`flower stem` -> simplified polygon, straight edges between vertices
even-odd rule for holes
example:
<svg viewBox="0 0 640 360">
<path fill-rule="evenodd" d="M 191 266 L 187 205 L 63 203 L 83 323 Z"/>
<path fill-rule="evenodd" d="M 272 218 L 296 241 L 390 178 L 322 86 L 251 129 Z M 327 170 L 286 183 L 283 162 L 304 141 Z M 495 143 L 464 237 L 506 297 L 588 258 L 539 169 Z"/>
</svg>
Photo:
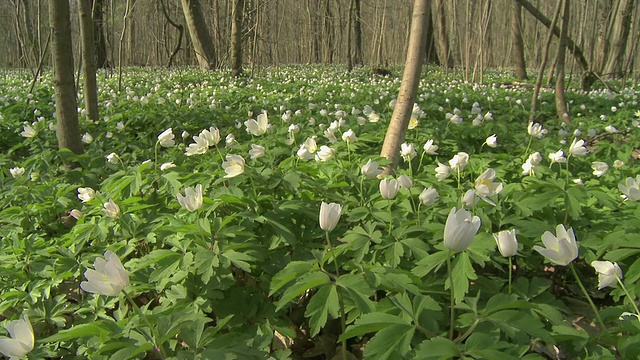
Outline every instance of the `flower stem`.
<svg viewBox="0 0 640 360">
<path fill-rule="evenodd" d="M 599 324 L 603 331 L 606 331 L 606 327 L 603 320 L 602 319 L 597 308 L 593 302 L 576 271 L 574 266 L 573 263 L 570 263 L 570 268 L 579 286 L 583 292 L 583 293 L 586 297 L 595 314 L 596 318 L 599 323 Z"/>
<path fill-rule="evenodd" d="M 393 217 L 391 200 L 389 199 L 387 199 L 388 203 L 388 209 L 390 217 L 388 233 L 390 236 L 392 231 L 393 225 Z"/>
<path fill-rule="evenodd" d="M 509 256 L 509 263 L 508 282 L 508 293 L 510 296 L 512 292 L 511 288 L 512 282 L 512 271 L 513 269 L 512 256 Z"/>
<path fill-rule="evenodd" d="M 346 318 L 344 301 L 341 292 L 337 291 L 338 298 L 340 310 L 341 324 L 341 329 L 343 335 L 346 330 Z M 338 267 L 337 257 L 333 249 L 332 243 L 328 231 L 325 231 L 326 238 L 328 250 L 332 252 L 334 265 L 335 265 L 336 279 L 340 278 L 339 265 Z M 341 345 L 342 357 L 343 360 L 347 360 L 347 347 L 346 340 L 347 339 L 343 340 Z"/>
<path fill-rule="evenodd" d="M 614 275 L 621 288 L 631 303 L 637 315 L 640 317 L 640 311 L 635 303 L 633 296 L 632 298 L 631 296 L 623 283 L 620 278 L 616 275 Z"/>
<path fill-rule="evenodd" d="M 447 260 L 447 269 L 450 286 L 450 319 L 449 340 L 453 340 L 455 325 L 455 299 L 452 269 L 452 261 L 453 253 L 449 249 Z"/>
<path fill-rule="evenodd" d="M 151 330 L 154 334 L 154 336 L 149 335 L 144 329 L 140 329 L 141 334 L 151 343 L 154 349 L 160 358 L 161 360 L 165 359 L 161 346 L 160 348 L 154 338 L 157 339 L 157 334 L 155 334 L 155 328 L 151 324 L 145 315 L 135 302 L 126 291 L 122 290 L 126 298 L 140 317 L 146 324 Z"/>
</svg>

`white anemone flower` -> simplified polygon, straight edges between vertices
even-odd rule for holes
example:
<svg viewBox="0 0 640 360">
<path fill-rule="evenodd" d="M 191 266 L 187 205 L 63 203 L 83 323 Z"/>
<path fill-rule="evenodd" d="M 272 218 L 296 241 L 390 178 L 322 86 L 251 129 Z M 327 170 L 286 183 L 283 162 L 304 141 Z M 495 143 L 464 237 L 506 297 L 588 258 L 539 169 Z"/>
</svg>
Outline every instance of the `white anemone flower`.
<svg viewBox="0 0 640 360">
<path fill-rule="evenodd" d="M 231 178 L 239 175 L 244 172 L 245 162 L 244 158 L 242 156 L 238 155 L 226 154 L 226 160 L 221 164 L 226 173 L 225 178 Z"/>
</svg>

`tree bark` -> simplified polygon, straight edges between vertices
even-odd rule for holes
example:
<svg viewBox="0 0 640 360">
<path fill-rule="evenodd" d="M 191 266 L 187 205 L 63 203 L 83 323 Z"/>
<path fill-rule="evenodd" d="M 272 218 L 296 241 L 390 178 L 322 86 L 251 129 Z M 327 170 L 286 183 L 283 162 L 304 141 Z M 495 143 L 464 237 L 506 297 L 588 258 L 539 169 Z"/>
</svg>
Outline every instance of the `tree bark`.
<svg viewBox="0 0 640 360">
<path fill-rule="evenodd" d="M 99 115 L 96 76 L 96 68 L 94 52 L 94 40 L 93 31 L 94 27 L 92 21 L 90 0 L 78 0 L 78 7 L 80 22 L 80 28 L 82 51 L 84 95 L 85 107 L 87 111 L 89 118 L 94 121 L 98 120 Z"/>
<path fill-rule="evenodd" d="M 49 2 L 49 14 L 51 31 L 53 35 L 52 40 L 52 51 L 54 67 L 54 83 L 56 103 L 57 136 L 59 148 L 67 148 L 77 154 L 83 153 L 78 120 L 76 101 L 76 92 L 74 86 L 74 71 L 69 4 L 69 0 L 55 0 Z"/>
<path fill-rule="evenodd" d="M 528 79 L 525 60 L 524 49 L 524 44 L 522 36 L 522 12 L 521 14 L 522 6 L 517 2 L 512 0 L 512 8 L 513 12 L 512 17 L 513 50 L 514 70 L 516 78 L 523 80 Z"/>
<path fill-rule="evenodd" d="M 350 0 L 349 8 L 348 13 L 347 36 L 347 65 L 348 72 L 351 72 L 353 70 L 352 45 L 352 30 L 354 6 L 354 0 Z"/>
<path fill-rule="evenodd" d="M 565 70 L 564 72 L 565 64 L 565 57 L 567 42 L 569 18 L 570 16 L 570 0 L 564 0 L 563 21 L 559 40 L 556 64 L 556 79 L 555 90 L 556 112 L 558 117 L 565 123 L 569 122 L 569 118 L 566 101 L 564 84 Z"/>
<path fill-rule="evenodd" d="M 218 65 L 215 55 L 215 51 L 211 37 L 208 31 L 199 0 L 181 0 L 182 7 L 185 19 L 196 55 L 197 60 L 199 65 L 202 70 L 208 70 L 215 69 Z"/>
<path fill-rule="evenodd" d="M 611 32 L 609 35 L 609 42 L 610 46 L 606 62 L 603 73 L 608 76 L 618 78 L 623 76 L 623 70 L 624 58 L 631 26 L 631 20 L 633 12 L 634 0 L 618 0 L 617 7 L 617 11 L 612 20 Z"/>
<path fill-rule="evenodd" d="M 95 48 L 96 64 L 97 68 L 105 68 L 109 66 L 107 55 L 107 51 L 104 28 L 104 0 L 94 0 L 92 11 L 92 15 L 94 27 L 94 36 Z"/>
<path fill-rule="evenodd" d="M 353 58 L 354 65 L 362 65 L 363 63 L 362 35 L 361 5 L 360 0 L 355 0 L 355 7 L 354 30 L 354 43 L 355 47 L 354 52 L 354 60 Z"/>
<path fill-rule="evenodd" d="M 399 153 L 401 145 L 404 141 L 414 103 L 419 82 L 422 63 L 424 59 L 424 52 L 427 17 L 429 4 L 429 0 L 414 0 L 411 28 L 404 71 L 396 105 L 394 109 L 390 123 L 385 136 L 380 155 L 392 161 L 390 165 L 386 170 L 387 173 L 393 172 L 399 161 Z"/>
<path fill-rule="evenodd" d="M 231 59 L 232 75 L 235 77 L 241 76 L 243 72 L 242 65 L 242 23 L 244 0 L 234 0 L 232 10 L 231 46 Z"/>
<path fill-rule="evenodd" d="M 438 56 L 434 33 L 434 14 L 432 14 L 430 5 L 427 11 L 428 11 L 426 28 L 426 32 L 425 59 L 425 63 L 428 64 L 440 65 L 441 63 Z"/>
<path fill-rule="evenodd" d="M 447 34 L 446 25 L 446 15 L 444 6 L 446 6 L 442 0 L 435 0 L 434 3 L 436 8 L 436 12 L 438 20 L 436 26 L 437 24 L 438 42 L 438 56 L 442 64 L 449 68 L 453 68 L 453 59 L 450 53 L 449 44 L 449 39 Z"/>
</svg>

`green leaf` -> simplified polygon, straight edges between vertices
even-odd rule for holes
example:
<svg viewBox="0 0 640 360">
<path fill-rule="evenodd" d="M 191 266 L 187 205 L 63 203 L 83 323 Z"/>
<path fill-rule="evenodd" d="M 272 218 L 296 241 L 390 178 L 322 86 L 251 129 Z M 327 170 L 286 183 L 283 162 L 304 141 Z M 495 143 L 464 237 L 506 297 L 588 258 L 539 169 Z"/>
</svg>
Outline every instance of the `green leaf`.
<svg viewBox="0 0 640 360">
<path fill-rule="evenodd" d="M 446 360 L 461 356 L 459 349 L 453 341 L 442 337 L 436 337 L 428 340 L 424 340 L 417 348 L 414 359 L 431 359 Z"/>
<path fill-rule="evenodd" d="M 459 255 L 454 261 L 452 273 L 454 290 L 455 302 L 460 303 L 464 298 L 468 292 L 469 288 L 469 280 L 476 280 L 477 276 L 470 261 L 468 254 L 464 251 L 459 254 Z M 445 288 L 449 288 L 449 278 L 445 283 Z"/>
<path fill-rule="evenodd" d="M 84 338 L 97 336 L 103 338 L 112 332 L 106 328 L 107 322 L 105 321 L 97 321 L 87 324 L 82 324 L 71 327 L 71 328 L 62 330 L 57 333 L 42 340 L 43 343 L 62 342 L 80 338 Z"/>
<path fill-rule="evenodd" d="M 244 271 L 249 273 L 251 272 L 250 265 L 247 261 L 251 261 L 255 260 L 255 258 L 245 253 L 238 252 L 233 250 L 225 250 L 221 255 L 229 260 L 236 266 Z"/>
<path fill-rule="evenodd" d="M 281 299 L 277 303 L 276 311 L 278 311 L 287 304 L 295 298 L 303 294 L 308 290 L 331 282 L 329 276 L 323 272 L 317 271 L 312 272 L 308 273 L 299 278 L 297 282 L 295 283 L 285 291 Z"/>
<path fill-rule="evenodd" d="M 398 354 L 402 357 L 408 353 L 411 349 L 410 345 L 415 329 L 412 327 L 408 327 L 401 325 L 392 325 L 380 331 L 366 344 L 364 354 L 365 359 L 385 360 L 394 355 L 394 359 L 399 357 L 394 354 Z"/>
<path fill-rule="evenodd" d="M 303 274 L 310 272 L 315 266 L 310 262 L 298 261 L 292 261 L 283 269 L 273 276 L 272 280 L 271 280 L 269 296 L 271 296 L 279 290 L 284 286 L 290 282 L 294 280 Z"/>
<path fill-rule="evenodd" d="M 353 325 L 349 326 L 339 339 L 340 341 L 367 334 L 376 332 L 391 326 L 397 326 L 405 329 L 405 330 L 413 327 L 411 324 L 402 318 L 394 315 L 380 312 L 374 312 L 372 313 L 362 315 Z"/>
<path fill-rule="evenodd" d="M 326 323 L 329 315 L 333 318 L 338 318 L 339 307 L 338 294 L 335 285 L 331 284 L 320 287 L 310 300 L 305 311 L 305 316 L 309 318 L 310 336 L 313 337 L 317 335 Z"/>
<path fill-rule="evenodd" d="M 416 276 L 423 277 L 433 271 L 438 269 L 446 262 L 449 255 L 449 251 L 440 251 L 427 256 L 416 263 L 417 266 L 413 268 L 412 273 Z"/>
</svg>

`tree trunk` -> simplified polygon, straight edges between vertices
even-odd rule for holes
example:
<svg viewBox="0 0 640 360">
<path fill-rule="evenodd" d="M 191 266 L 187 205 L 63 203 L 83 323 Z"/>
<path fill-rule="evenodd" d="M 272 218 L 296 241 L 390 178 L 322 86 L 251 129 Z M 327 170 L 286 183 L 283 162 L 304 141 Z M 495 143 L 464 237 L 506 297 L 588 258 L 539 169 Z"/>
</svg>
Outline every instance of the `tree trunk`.
<svg viewBox="0 0 640 360">
<path fill-rule="evenodd" d="M 424 58 L 424 52 L 427 18 L 428 14 L 429 0 L 415 0 L 414 2 L 410 36 L 402 82 L 400 87 L 396 105 L 394 109 L 390 123 L 386 133 L 381 152 L 381 156 L 385 157 L 391 161 L 390 166 L 385 170 L 389 173 L 393 171 L 398 164 L 400 147 L 404 141 L 406 132 L 408 126 L 414 103 L 419 82 L 422 62 Z"/>
<path fill-rule="evenodd" d="M 566 101 L 564 84 L 565 70 L 564 72 L 565 64 L 565 57 L 567 42 L 569 18 L 570 16 L 570 0 L 564 0 L 563 20 L 558 47 L 556 67 L 557 71 L 556 74 L 555 95 L 557 116 L 564 122 L 569 122 L 569 118 Z"/>
<path fill-rule="evenodd" d="M 524 53 L 524 44 L 522 36 L 522 16 L 521 12 L 522 8 L 520 4 L 515 1 L 512 1 L 512 8 L 513 12 L 512 17 L 513 50 L 514 66 L 514 70 L 516 78 L 524 80 L 528 79 Z"/>
<path fill-rule="evenodd" d="M 354 30 L 354 43 L 355 47 L 354 54 L 354 65 L 362 65 L 363 63 L 362 35 L 361 5 L 360 0 L 355 0 L 355 7 Z"/>
<path fill-rule="evenodd" d="M 90 0 L 78 0 L 78 7 L 80 22 L 80 29 L 82 49 L 82 62 L 84 86 L 84 97 L 85 105 L 89 118 L 94 121 L 97 121 L 99 116 L 96 77 L 96 69 L 94 53 L 94 40 L 93 31 L 94 27 L 92 23 Z"/>
<path fill-rule="evenodd" d="M 440 65 L 441 63 L 438 56 L 436 46 L 434 32 L 434 19 L 432 18 L 436 15 L 432 13 L 430 5 L 427 10 L 428 11 L 426 29 L 425 59 L 425 63 L 428 64 Z"/>
<path fill-rule="evenodd" d="M 436 26 L 437 24 L 438 42 L 438 56 L 440 59 L 442 64 L 449 68 L 453 68 L 453 59 L 450 53 L 449 46 L 449 41 L 446 28 L 446 15 L 444 6 L 446 6 L 442 0 L 435 0 L 434 3 L 436 8 L 436 12 L 438 20 Z"/>
<path fill-rule="evenodd" d="M 242 66 L 242 23 L 244 0 L 234 0 L 232 10 L 231 46 L 231 64 L 233 76 L 237 77 L 241 75 L 243 71 Z"/>
<path fill-rule="evenodd" d="M 92 14 L 94 29 L 93 35 L 94 35 L 95 48 L 96 66 L 98 68 L 105 68 L 109 66 L 107 55 L 107 51 L 104 28 L 104 0 L 94 0 Z"/>
<path fill-rule="evenodd" d="M 553 37 L 553 31 L 550 29 L 554 28 L 557 22 L 561 8 L 562 2 L 558 2 L 556 9 L 554 13 L 554 17 L 550 24 L 549 32 L 546 40 L 545 45 L 542 56 L 542 59 L 532 97 L 531 111 L 529 119 L 529 123 L 534 121 L 537 110 L 538 95 L 542 82 L 546 65 L 548 60 L 549 50 Z"/>
<path fill-rule="evenodd" d="M 604 67 L 603 73 L 612 77 L 622 77 L 623 71 L 624 58 L 625 54 L 631 26 L 631 20 L 633 12 L 633 0 L 618 0 L 617 6 L 617 10 L 612 20 L 611 33 L 609 34 L 609 41 L 610 47 L 607 55 L 607 61 Z"/>
<path fill-rule="evenodd" d="M 49 14 L 51 31 L 53 35 L 52 42 L 54 70 L 54 83 L 56 104 L 57 135 L 59 148 L 67 148 L 79 155 L 83 152 L 81 140 L 77 113 L 76 96 L 74 85 L 74 69 L 69 4 L 68 0 L 56 0 L 49 3 Z"/>
<path fill-rule="evenodd" d="M 347 52 L 347 64 L 348 72 L 351 72 L 353 69 L 353 62 L 351 44 L 352 46 L 352 35 L 351 37 L 352 31 L 353 18 L 354 6 L 354 0 L 350 0 L 349 8 L 348 13 L 347 36 L 347 46 L 346 44 Z"/>
<path fill-rule="evenodd" d="M 211 37 L 208 31 L 199 0 L 181 0 L 182 7 L 185 19 L 200 68 L 203 70 L 209 70 L 214 69 L 218 66 L 215 55 L 215 51 Z"/>
</svg>

